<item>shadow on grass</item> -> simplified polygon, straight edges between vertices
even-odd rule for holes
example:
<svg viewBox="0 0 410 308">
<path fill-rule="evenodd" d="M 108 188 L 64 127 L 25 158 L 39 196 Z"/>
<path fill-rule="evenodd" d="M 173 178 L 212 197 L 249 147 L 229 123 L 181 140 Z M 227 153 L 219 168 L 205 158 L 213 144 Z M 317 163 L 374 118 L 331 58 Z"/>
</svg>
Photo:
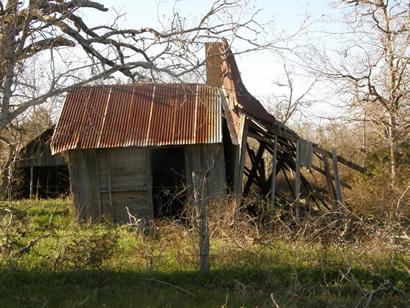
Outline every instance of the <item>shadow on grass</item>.
<svg viewBox="0 0 410 308">
<path fill-rule="evenodd" d="M 218 307 L 227 303 L 230 306 L 272 306 L 272 295 L 281 306 L 346 306 L 355 305 L 366 297 L 362 290 L 374 290 L 384 283 L 387 278 L 393 286 L 399 287 L 405 292 L 410 292 L 410 277 L 402 272 L 390 271 L 377 276 L 365 271 L 353 270 L 350 273 L 364 289 L 360 290 L 350 282 L 343 280 L 339 270 L 322 268 L 287 268 L 281 267 L 268 270 L 258 270 L 235 268 L 218 269 L 207 275 L 189 271 L 169 272 L 143 272 L 96 270 L 51 271 L 38 269 L 26 270 L 6 268 L 0 269 L 0 306 L 15 307 L 27 306 L 34 307 L 93 307 L 97 306 L 116 307 L 175 307 Z M 372 300 L 373 306 L 379 306 L 408 304 L 405 298 L 392 291 L 378 293 Z"/>
</svg>

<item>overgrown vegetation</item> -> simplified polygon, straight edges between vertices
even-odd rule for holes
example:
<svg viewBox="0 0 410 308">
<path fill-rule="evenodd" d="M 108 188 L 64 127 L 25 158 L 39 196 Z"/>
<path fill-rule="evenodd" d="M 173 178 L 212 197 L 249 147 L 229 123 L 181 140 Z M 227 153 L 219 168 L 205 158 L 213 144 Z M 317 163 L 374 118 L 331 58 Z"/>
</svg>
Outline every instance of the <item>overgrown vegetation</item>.
<svg viewBox="0 0 410 308">
<path fill-rule="evenodd" d="M 116 226 L 106 222 L 99 224 L 78 224 L 72 220 L 71 200 L 63 200 L 2 202 L 0 208 L 1 213 L 0 296 L 2 306 L 78 307 L 109 306 L 282 306 L 377 306 L 408 306 L 410 290 L 410 266 L 409 239 L 397 239 L 385 224 L 348 216 L 338 219 L 330 219 L 331 214 L 315 219 L 307 218 L 297 227 L 278 213 L 266 211 L 252 218 L 244 211 L 235 211 L 228 203 L 210 208 L 210 226 L 212 270 L 210 276 L 197 273 L 197 232 L 191 225 L 169 220 L 157 221 L 150 230 L 142 230 L 132 226 Z"/>
</svg>

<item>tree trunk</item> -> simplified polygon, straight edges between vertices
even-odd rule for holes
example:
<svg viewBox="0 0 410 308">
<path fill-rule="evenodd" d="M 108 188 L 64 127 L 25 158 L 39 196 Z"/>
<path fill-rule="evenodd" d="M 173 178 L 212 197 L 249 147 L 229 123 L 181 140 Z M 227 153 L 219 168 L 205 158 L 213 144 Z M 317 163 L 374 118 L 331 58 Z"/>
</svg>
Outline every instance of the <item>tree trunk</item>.
<svg viewBox="0 0 410 308">
<path fill-rule="evenodd" d="M 1 32 L 0 33 L 0 91 L 2 95 L 0 97 L 0 133 L 11 121 L 10 114 L 10 101 L 13 94 L 13 85 L 15 76 L 16 56 L 15 52 L 17 44 L 16 39 L 17 31 L 16 26 L 16 22 L 10 23 L 2 24 L 0 28 Z M 17 15 L 18 0 L 13 0 L 8 2 L 8 8 L 12 14 L 9 16 Z"/>
<path fill-rule="evenodd" d="M 207 161 L 205 147 L 202 145 L 197 145 L 192 147 L 192 171 L 193 193 L 196 215 L 196 220 L 199 231 L 199 270 L 203 273 L 209 273 L 210 269 L 209 250 L 209 238 L 207 214 L 207 198 L 205 198 L 206 194 L 207 168 Z"/>
<path fill-rule="evenodd" d="M 199 228 L 199 233 L 200 263 L 199 268 L 202 273 L 209 273 L 210 269 L 209 250 L 210 249 L 209 244 L 209 232 L 208 228 L 207 209 L 207 204 L 206 200 L 202 196 L 199 200 L 197 207 L 197 217 L 198 217 L 197 221 Z"/>
<path fill-rule="evenodd" d="M 391 115 L 389 119 L 389 125 L 388 136 L 390 155 L 390 171 L 391 185 L 394 186 L 397 184 L 397 157 L 398 151 L 397 130 L 397 126 L 396 119 L 395 115 Z"/>
</svg>

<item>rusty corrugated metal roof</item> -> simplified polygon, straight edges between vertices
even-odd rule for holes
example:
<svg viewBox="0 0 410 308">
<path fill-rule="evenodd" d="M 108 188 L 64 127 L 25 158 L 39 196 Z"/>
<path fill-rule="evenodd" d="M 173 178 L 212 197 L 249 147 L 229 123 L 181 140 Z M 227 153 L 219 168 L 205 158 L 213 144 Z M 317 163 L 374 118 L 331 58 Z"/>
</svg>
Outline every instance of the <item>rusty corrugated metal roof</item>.
<svg viewBox="0 0 410 308">
<path fill-rule="evenodd" d="M 222 142 L 222 125 L 221 102 L 223 95 L 220 89 L 202 84 L 137 84 L 135 85 L 107 86 L 84 87 L 70 92 L 67 97 L 51 142 L 52 153 L 56 153 L 73 149 L 83 149 L 140 146 L 152 146 L 218 143 Z"/>
</svg>

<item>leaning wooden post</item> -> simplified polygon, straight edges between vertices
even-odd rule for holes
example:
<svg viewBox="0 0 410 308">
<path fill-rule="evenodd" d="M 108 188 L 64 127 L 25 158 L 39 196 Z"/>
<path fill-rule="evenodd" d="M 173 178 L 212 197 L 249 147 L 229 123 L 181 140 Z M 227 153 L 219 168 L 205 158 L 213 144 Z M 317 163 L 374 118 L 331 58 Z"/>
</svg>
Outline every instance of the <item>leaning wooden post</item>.
<svg viewBox="0 0 410 308">
<path fill-rule="evenodd" d="M 300 188 L 300 139 L 297 140 L 296 149 L 296 154 L 295 181 L 295 196 L 296 214 L 296 220 L 299 221 L 300 217 L 299 208 Z"/>
<path fill-rule="evenodd" d="M 271 191 L 271 208 L 274 209 L 276 194 L 276 182 L 277 162 L 277 135 L 276 135 L 274 140 L 274 144 L 272 158 L 272 172 Z"/>
<path fill-rule="evenodd" d="M 338 167 L 337 162 L 337 158 L 336 149 L 334 148 L 333 147 L 332 152 L 333 170 L 334 174 L 335 188 L 335 203 L 336 207 L 339 207 L 342 203 L 341 189 L 340 182 Z"/>
<path fill-rule="evenodd" d="M 327 156 L 323 156 L 324 168 L 325 170 L 326 180 L 329 192 L 334 200 L 336 199 L 334 186 L 332 181 L 329 164 Z"/>
<path fill-rule="evenodd" d="M 245 159 L 247 147 L 247 140 L 249 125 L 247 120 L 245 119 L 242 135 L 242 139 L 241 139 L 239 148 L 238 149 L 238 155 L 235 161 L 235 169 L 234 190 L 236 208 L 238 206 L 243 193 L 243 177 L 244 173 Z"/>
</svg>

